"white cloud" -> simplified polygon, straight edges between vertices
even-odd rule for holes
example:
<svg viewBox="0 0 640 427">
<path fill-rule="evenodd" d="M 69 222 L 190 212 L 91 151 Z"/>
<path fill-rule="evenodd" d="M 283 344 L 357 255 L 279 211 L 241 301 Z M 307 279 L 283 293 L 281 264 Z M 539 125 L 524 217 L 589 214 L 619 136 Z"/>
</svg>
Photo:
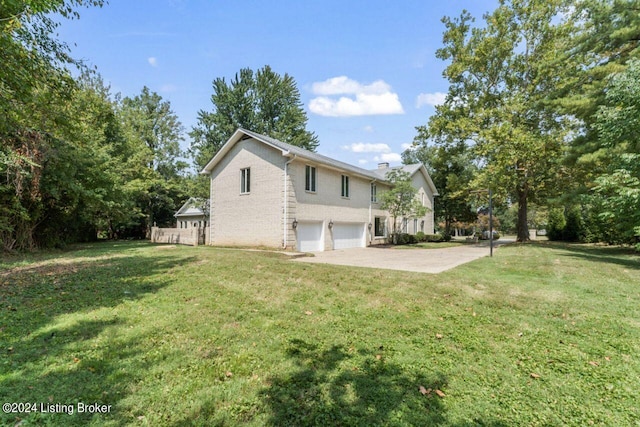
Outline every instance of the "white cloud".
<svg viewBox="0 0 640 427">
<path fill-rule="evenodd" d="M 440 105 L 444 103 L 446 98 L 446 94 L 441 92 L 437 92 L 433 93 L 423 93 L 419 94 L 416 100 L 416 107 L 419 108 L 425 105 L 429 105 L 433 106 Z"/>
<path fill-rule="evenodd" d="M 396 153 L 384 153 L 379 156 L 375 156 L 374 159 L 377 162 L 401 162 L 402 158 L 400 154 Z"/>
<path fill-rule="evenodd" d="M 157 58 L 153 57 L 149 57 L 147 60 L 149 64 L 153 67 L 157 67 Z"/>
<path fill-rule="evenodd" d="M 341 147 L 344 149 L 351 151 L 355 153 L 387 153 L 391 151 L 391 148 L 387 144 L 383 143 L 378 143 L 374 144 L 368 143 L 353 143 L 350 145 Z"/>
<path fill-rule="evenodd" d="M 403 151 L 408 149 L 413 148 L 413 144 L 408 143 L 405 143 L 401 144 L 401 147 Z"/>
<path fill-rule="evenodd" d="M 339 117 L 373 115 L 404 114 L 403 108 L 396 93 L 392 92 L 391 86 L 381 80 L 376 81 L 368 85 L 364 85 L 345 76 L 340 76 L 321 82 L 312 83 L 312 93 L 320 96 L 312 99 L 308 105 L 311 112 L 322 116 Z M 339 94 L 351 96 L 332 97 Z"/>
<path fill-rule="evenodd" d="M 374 130 L 373 126 L 369 125 L 368 125 L 363 128 L 364 131 L 370 133 L 374 131 Z"/>
</svg>

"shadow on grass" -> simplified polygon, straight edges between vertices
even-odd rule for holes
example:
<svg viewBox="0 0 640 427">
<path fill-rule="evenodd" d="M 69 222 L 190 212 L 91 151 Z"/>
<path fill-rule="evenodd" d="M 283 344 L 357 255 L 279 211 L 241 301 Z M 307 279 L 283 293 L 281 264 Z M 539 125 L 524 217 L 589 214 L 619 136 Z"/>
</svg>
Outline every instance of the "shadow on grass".
<svg viewBox="0 0 640 427">
<path fill-rule="evenodd" d="M 302 340 L 292 340 L 286 354 L 293 359 L 297 368 L 293 373 L 270 379 L 270 387 L 263 392 L 262 396 L 270 411 L 269 425 L 323 426 L 359 425 L 366 426 L 395 424 L 414 425 L 436 425 L 445 421 L 443 404 L 435 391 L 446 387 L 448 381 L 441 374 L 412 371 L 386 360 L 383 349 L 376 351 L 357 351 L 336 346 L 324 350 Z"/>
<path fill-rule="evenodd" d="M 99 308 L 114 307 L 127 301 L 134 303 L 141 298 L 171 284 L 173 279 L 163 273 L 176 266 L 193 261 L 188 257 L 172 257 L 160 255 L 154 257 L 118 256 L 111 251 L 111 259 L 102 251 L 92 249 L 96 258 L 88 260 L 85 253 L 70 254 L 61 262 L 38 263 L 16 268 L 5 273 L 0 279 L 0 402 L 35 402 L 38 406 L 38 412 L 0 414 L 0 425 L 13 425 L 23 420 L 29 425 L 85 425 L 91 422 L 101 424 L 109 419 L 119 425 L 133 421 L 130 415 L 118 411 L 117 405 L 130 391 L 131 385 L 143 379 L 150 366 L 142 353 L 141 342 L 145 339 L 134 332 L 125 338 L 116 331 L 128 325 L 116 315 L 96 317 L 90 313 Z M 112 405 L 109 414 L 78 413 L 78 402 L 89 404 Z M 74 406 L 74 414 L 41 411 L 55 404 Z M 67 318 L 61 316 L 75 313 L 80 315 Z"/>
<path fill-rule="evenodd" d="M 627 268 L 640 269 L 640 255 L 632 249 L 616 246 L 597 246 L 589 244 L 576 244 L 556 242 L 544 242 L 539 244 L 567 251 L 571 253 L 571 257 L 597 262 L 615 264 Z"/>
</svg>

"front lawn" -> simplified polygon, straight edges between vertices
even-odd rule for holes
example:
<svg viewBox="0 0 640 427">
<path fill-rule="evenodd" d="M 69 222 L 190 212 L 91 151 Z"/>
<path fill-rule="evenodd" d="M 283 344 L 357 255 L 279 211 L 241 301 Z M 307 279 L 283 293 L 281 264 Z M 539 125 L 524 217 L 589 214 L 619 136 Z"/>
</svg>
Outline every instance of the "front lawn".
<svg viewBox="0 0 640 427">
<path fill-rule="evenodd" d="M 288 262 L 281 254 L 176 246 L 156 246 L 145 243 L 103 243 L 20 258 L 0 258 L 0 401 L 36 404 L 37 411 L 0 414 L 0 424 L 7 425 L 251 425 L 293 426 L 318 425 L 450 425 L 454 426 L 571 425 L 638 425 L 640 421 L 640 256 L 619 249 L 545 243 L 501 247 L 492 258 L 484 258 L 438 275 Z M 106 414 L 78 412 L 78 403 L 111 406 Z"/>
</svg>

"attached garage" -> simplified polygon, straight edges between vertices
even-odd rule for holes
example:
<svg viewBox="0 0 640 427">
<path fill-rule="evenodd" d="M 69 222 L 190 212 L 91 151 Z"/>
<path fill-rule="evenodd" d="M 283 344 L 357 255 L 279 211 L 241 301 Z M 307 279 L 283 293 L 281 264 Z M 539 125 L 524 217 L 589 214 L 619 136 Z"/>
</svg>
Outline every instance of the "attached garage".
<svg viewBox="0 0 640 427">
<path fill-rule="evenodd" d="M 297 249 L 300 252 L 307 252 L 324 251 L 324 241 L 322 232 L 323 228 L 323 222 L 299 222 L 296 229 Z"/>
<path fill-rule="evenodd" d="M 360 247 L 366 247 L 365 233 L 366 227 L 364 223 L 335 223 L 332 228 L 333 242 L 333 249 L 342 249 Z"/>
</svg>

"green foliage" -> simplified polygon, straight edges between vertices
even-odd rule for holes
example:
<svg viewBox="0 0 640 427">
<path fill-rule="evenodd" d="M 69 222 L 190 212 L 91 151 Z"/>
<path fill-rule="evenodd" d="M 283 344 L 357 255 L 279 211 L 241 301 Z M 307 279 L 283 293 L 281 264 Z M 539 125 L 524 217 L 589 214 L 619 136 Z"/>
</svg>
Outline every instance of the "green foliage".
<svg viewBox="0 0 640 427">
<path fill-rule="evenodd" d="M 400 218 L 418 218 L 426 215 L 427 209 L 417 197 L 418 191 L 412 184 L 411 179 L 408 173 L 400 169 L 393 169 L 387 173 L 386 178 L 391 184 L 391 188 L 383 193 L 380 197 L 381 208 L 387 210 L 392 219 L 392 242 L 397 243 L 396 239 L 400 236 L 398 224 Z"/>
<path fill-rule="evenodd" d="M 572 71 L 565 64 L 556 60 L 557 52 L 565 50 L 571 27 L 561 17 L 570 10 L 564 1 L 529 0 L 524 2 L 503 0 L 497 10 L 485 15 L 485 26 L 474 26 L 472 16 L 466 10 L 456 19 L 444 18 L 445 30 L 443 37 L 444 46 L 437 51 L 436 57 L 450 62 L 444 73 L 450 84 L 445 103 L 436 107 L 436 114 L 431 117 L 427 127 L 421 129 L 421 139 L 431 139 L 437 144 L 449 147 L 469 144 L 476 162 L 482 166 L 472 184 L 472 188 L 492 188 L 497 199 L 516 201 L 518 205 L 517 236 L 520 241 L 528 240 L 527 205 L 530 201 L 542 200 L 558 191 L 556 177 L 570 123 L 549 100 L 564 76 Z"/>
<path fill-rule="evenodd" d="M 549 212 L 548 224 L 546 229 L 548 239 L 554 241 L 561 240 L 563 235 L 563 231 L 566 225 L 566 220 L 563 208 L 552 208 Z"/>
<path fill-rule="evenodd" d="M 585 236 L 585 227 L 583 218 L 583 214 L 579 206 L 572 206 L 567 208 L 565 216 L 566 220 L 564 229 L 562 231 L 562 240 L 570 242 L 574 242 L 583 241 Z"/>
<path fill-rule="evenodd" d="M 418 127 L 418 135 L 414 140 L 414 146 L 402 153 L 404 164 L 422 163 L 427 169 L 439 194 L 434 209 L 435 223 L 444 222 L 444 234 L 451 234 L 454 223 L 459 222 L 463 223 L 475 221 L 476 213 L 472 210 L 468 197 L 468 190 L 476 170 L 470 151 L 465 144 L 429 146 L 425 127 Z"/>
<path fill-rule="evenodd" d="M 295 80 L 287 74 L 282 76 L 274 72 L 268 65 L 255 72 L 248 68 L 241 69 L 228 85 L 224 78 L 217 78 L 213 80 L 212 112 L 202 110 L 198 111 L 198 123 L 189 134 L 193 138 L 191 152 L 198 167 L 203 168 L 238 127 L 272 137 L 291 144 L 314 151 L 318 144 L 317 136 L 312 132 L 306 130 L 307 118 Z"/>
</svg>

